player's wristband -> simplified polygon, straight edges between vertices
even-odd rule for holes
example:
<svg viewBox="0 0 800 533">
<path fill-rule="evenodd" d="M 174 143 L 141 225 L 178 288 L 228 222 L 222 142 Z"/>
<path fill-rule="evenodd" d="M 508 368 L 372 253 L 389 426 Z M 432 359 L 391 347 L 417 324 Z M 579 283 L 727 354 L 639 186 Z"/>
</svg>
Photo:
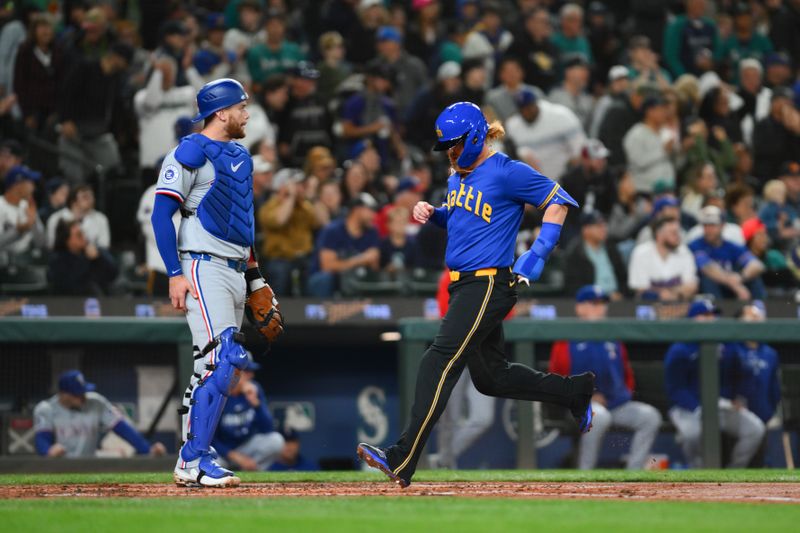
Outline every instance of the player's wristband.
<svg viewBox="0 0 800 533">
<path fill-rule="evenodd" d="M 531 249 L 535 255 L 544 260 L 546 260 L 557 244 L 559 240 L 562 227 L 560 224 L 544 222 L 542 225 L 539 235 L 533 244 Z"/>
</svg>

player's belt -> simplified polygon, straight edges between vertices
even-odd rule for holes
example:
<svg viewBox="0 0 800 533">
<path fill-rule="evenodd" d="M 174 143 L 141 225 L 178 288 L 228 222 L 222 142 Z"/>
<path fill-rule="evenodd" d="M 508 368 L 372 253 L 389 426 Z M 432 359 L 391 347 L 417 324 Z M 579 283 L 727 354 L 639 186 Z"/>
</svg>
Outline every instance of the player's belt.
<svg viewBox="0 0 800 533">
<path fill-rule="evenodd" d="M 221 263 L 243 274 L 247 269 L 247 262 L 245 261 L 226 258 L 221 258 L 207 253 L 203 253 L 187 251 L 182 251 L 181 254 L 187 255 L 193 259 Z"/>
<path fill-rule="evenodd" d="M 485 269 L 481 269 L 474 271 L 465 271 L 461 272 L 457 271 L 450 271 L 450 281 L 454 282 L 470 277 L 480 277 L 493 276 L 498 274 L 498 268 L 487 268 Z"/>
</svg>

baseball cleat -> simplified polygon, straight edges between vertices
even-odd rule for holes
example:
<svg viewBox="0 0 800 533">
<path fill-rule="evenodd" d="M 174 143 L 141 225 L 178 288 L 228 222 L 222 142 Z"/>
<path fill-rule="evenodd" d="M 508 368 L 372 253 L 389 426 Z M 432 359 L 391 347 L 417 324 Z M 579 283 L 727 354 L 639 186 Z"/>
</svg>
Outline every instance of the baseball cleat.
<svg viewBox="0 0 800 533">
<path fill-rule="evenodd" d="M 377 447 L 364 443 L 360 443 L 357 448 L 357 454 L 366 464 L 381 471 L 402 488 L 406 488 L 410 485 L 410 481 L 404 479 L 393 473 L 392 469 L 389 465 L 384 451 Z"/>
<path fill-rule="evenodd" d="M 177 486 L 190 487 L 206 487 L 231 488 L 239 486 L 241 480 L 233 472 L 222 467 L 215 461 L 211 454 L 207 454 L 198 459 L 191 461 L 184 461 L 179 457 L 173 473 L 173 478 Z"/>
<path fill-rule="evenodd" d="M 592 422 L 594 413 L 592 410 L 592 397 L 594 390 L 595 375 L 591 372 L 587 372 L 574 377 L 573 379 L 581 378 L 582 382 L 583 392 L 579 396 L 582 401 L 573 407 L 573 414 L 579 426 L 580 433 L 587 433 L 592 427 Z"/>
</svg>

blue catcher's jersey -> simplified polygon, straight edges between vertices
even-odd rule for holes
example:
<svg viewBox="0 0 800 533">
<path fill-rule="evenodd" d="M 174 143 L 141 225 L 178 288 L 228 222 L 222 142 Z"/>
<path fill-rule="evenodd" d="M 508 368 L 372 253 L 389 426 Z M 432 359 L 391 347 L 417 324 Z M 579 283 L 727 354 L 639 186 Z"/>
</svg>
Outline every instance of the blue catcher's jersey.
<svg viewBox="0 0 800 533">
<path fill-rule="evenodd" d="M 495 153 L 462 179 L 457 173 L 448 178 L 448 193 L 446 201 L 448 241 L 446 255 L 446 264 L 453 271 L 471 271 L 492 267 L 509 267 L 514 263 L 516 238 L 522 220 L 525 203 L 530 204 L 542 209 L 553 202 L 570 204 L 574 202 L 559 195 L 560 186 L 525 163 L 512 159 L 502 153 Z"/>
</svg>

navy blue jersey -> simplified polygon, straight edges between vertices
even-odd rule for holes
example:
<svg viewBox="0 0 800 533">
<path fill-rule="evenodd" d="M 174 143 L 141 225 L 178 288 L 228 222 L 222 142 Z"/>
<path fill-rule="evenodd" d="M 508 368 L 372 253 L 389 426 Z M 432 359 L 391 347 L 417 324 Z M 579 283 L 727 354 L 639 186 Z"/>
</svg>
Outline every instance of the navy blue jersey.
<svg viewBox="0 0 800 533">
<path fill-rule="evenodd" d="M 669 348 L 665 358 L 665 374 L 664 379 L 666 391 L 672 407 L 678 407 L 686 410 L 693 411 L 700 406 L 699 385 L 699 343 L 673 343 Z"/>
<path fill-rule="evenodd" d="M 754 413 L 766 423 L 774 414 L 781 397 L 781 391 L 778 373 L 779 362 L 777 352 L 767 344 L 750 345 L 743 343 L 727 343 L 723 349 L 723 370 L 721 382 L 721 389 L 723 396 L 733 399 L 741 397 L 746 400 L 748 409 Z"/>
<path fill-rule="evenodd" d="M 698 270 L 702 269 L 712 261 L 717 263 L 725 270 L 735 272 L 741 271 L 747 264 L 755 258 L 747 248 L 729 241 L 724 241 L 718 246 L 714 246 L 701 237 L 691 242 L 688 246 L 694 255 Z"/>
<path fill-rule="evenodd" d="M 502 153 L 495 153 L 462 179 L 457 173 L 449 176 L 446 206 L 448 241 L 446 255 L 446 265 L 453 271 L 472 271 L 490 267 L 508 267 L 513 264 L 516 239 L 526 203 L 542 209 L 558 199 L 559 185 L 524 163 L 510 158 Z M 566 200 L 559 203 L 571 203 Z"/>
<path fill-rule="evenodd" d="M 267 403 L 263 389 L 257 383 L 253 382 L 257 386 L 260 403 L 258 407 L 253 407 L 243 394 L 231 395 L 225 404 L 212 444 L 219 454 L 224 457 L 232 450 L 238 448 L 256 434 L 269 433 L 275 430 L 272 418 L 267 408 Z"/>
</svg>

